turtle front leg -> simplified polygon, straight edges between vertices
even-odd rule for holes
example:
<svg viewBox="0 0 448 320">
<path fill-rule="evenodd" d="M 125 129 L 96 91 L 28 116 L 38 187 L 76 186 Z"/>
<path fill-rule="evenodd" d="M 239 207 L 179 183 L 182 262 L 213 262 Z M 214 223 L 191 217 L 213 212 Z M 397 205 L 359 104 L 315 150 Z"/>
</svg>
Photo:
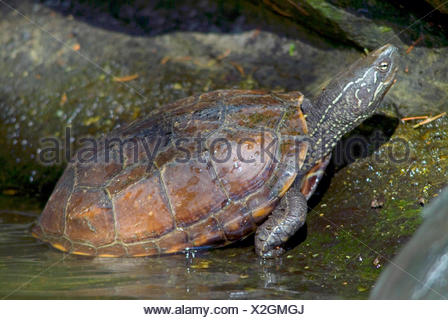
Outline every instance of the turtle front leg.
<svg viewBox="0 0 448 320">
<path fill-rule="evenodd" d="M 295 234 L 298 229 L 305 223 L 307 211 L 307 202 L 305 197 L 296 186 L 292 186 L 283 197 L 280 202 L 265 222 L 257 229 L 255 237 L 255 249 L 257 254 L 264 258 L 274 258 L 283 254 L 285 250 L 282 246 L 291 236 Z"/>
</svg>

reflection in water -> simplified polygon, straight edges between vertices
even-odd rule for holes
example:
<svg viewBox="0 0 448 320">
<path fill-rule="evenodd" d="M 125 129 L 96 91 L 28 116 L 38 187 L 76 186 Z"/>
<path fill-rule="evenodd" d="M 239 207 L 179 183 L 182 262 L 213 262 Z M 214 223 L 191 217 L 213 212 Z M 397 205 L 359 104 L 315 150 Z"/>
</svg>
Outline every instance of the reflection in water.
<svg viewBox="0 0 448 320">
<path fill-rule="evenodd" d="M 335 291 L 329 283 L 326 265 L 315 265 L 313 270 L 305 270 L 306 263 L 298 252 L 290 251 L 288 255 L 280 259 L 271 261 L 262 260 L 255 255 L 253 248 L 253 237 L 227 248 L 152 258 L 93 258 L 63 254 L 31 237 L 30 230 L 40 210 L 40 205 L 14 196 L 14 202 L 6 202 L 0 195 L 0 209 L 6 207 L 19 209 L 15 211 L 7 210 L 0 211 L 0 297 L 10 299 L 47 299 L 104 298 L 157 299 L 270 299 L 335 298 L 350 294 Z"/>
</svg>

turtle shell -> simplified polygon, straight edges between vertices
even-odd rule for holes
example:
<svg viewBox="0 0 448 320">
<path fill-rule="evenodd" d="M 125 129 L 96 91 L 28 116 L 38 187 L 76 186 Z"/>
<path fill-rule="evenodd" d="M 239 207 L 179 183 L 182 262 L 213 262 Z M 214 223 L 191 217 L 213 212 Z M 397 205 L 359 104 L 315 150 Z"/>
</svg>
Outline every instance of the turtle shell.
<svg viewBox="0 0 448 320">
<path fill-rule="evenodd" d="M 196 248 L 221 246 L 240 239 L 252 233 L 262 223 L 294 181 L 304 161 L 308 149 L 306 121 L 300 108 L 304 98 L 300 92 L 276 93 L 242 90 L 220 90 L 179 100 L 162 108 L 147 118 L 115 131 L 99 140 L 97 145 L 79 149 L 65 170 L 48 201 L 33 231 L 34 236 L 48 242 L 57 249 L 75 254 L 109 257 L 128 256 L 147 256 L 174 253 Z M 307 186 L 305 192 L 312 192 L 312 187 Z"/>
</svg>

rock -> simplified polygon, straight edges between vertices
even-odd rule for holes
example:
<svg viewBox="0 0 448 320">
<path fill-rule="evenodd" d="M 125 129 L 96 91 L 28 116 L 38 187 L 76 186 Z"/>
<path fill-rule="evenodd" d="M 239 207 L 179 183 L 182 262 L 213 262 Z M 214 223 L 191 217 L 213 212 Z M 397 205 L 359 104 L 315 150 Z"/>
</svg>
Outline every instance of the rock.
<svg viewBox="0 0 448 320">
<path fill-rule="evenodd" d="M 446 109 L 446 102 L 448 98 L 448 66 L 444 57 L 448 56 L 447 24 L 439 21 L 415 20 L 414 11 L 405 11 L 405 6 L 378 0 L 365 2 L 316 0 L 299 1 L 263 0 L 264 5 L 271 10 L 287 19 L 293 20 L 334 41 L 351 44 L 360 48 L 373 49 L 386 43 L 393 43 L 402 51 L 402 64 L 397 83 L 388 95 L 386 101 L 394 104 L 398 109 L 400 115 L 412 115 L 435 112 Z M 423 16 L 423 12 L 416 12 L 417 15 Z"/>
<path fill-rule="evenodd" d="M 421 16 L 425 15 L 420 10 L 426 10 L 428 14 L 431 8 L 410 6 L 406 2 L 402 4 L 380 0 L 373 0 L 365 2 L 337 0 L 333 1 L 322 0 L 289 1 L 275 0 L 263 0 L 263 4 L 272 11 L 288 19 L 293 20 L 310 28 L 326 37 L 334 39 L 334 41 L 350 43 L 363 48 L 373 49 L 391 41 L 396 45 L 409 44 L 421 34 L 425 34 L 427 44 L 438 46 L 442 43 L 446 44 L 446 25 L 435 25 L 437 21 L 416 20 L 414 13 Z"/>
<path fill-rule="evenodd" d="M 220 88 L 265 88 L 271 90 L 301 90 L 311 97 L 328 78 L 361 55 L 354 48 L 335 49 L 326 41 L 316 36 L 308 36 L 313 44 L 255 28 L 238 15 L 236 24 L 228 18 L 216 26 L 213 14 L 209 21 L 198 13 L 191 17 L 187 26 L 181 20 L 168 23 L 169 28 L 175 28 L 179 22 L 182 29 L 197 22 L 199 32 L 187 31 L 162 32 L 157 26 L 158 33 L 148 35 L 139 29 L 125 24 L 103 11 L 94 22 L 101 21 L 102 28 L 69 15 L 59 7 L 48 7 L 29 1 L 18 1 L 15 5 L 20 12 L 40 26 L 38 27 L 25 19 L 18 19 L 15 11 L 1 11 L 1 30 L 11 30 L 0 35 L 0 46 L 5 49 L 0 52 L 1 83 L 0 92 L 0 161 L 2 168 L 0 175 L 0 189 L 12 189 L 47 196 L 69 157 L 65 156 L 68 144 L 74 150 L 79 144 L 74 143 L 84 136 L 97 136 L 145 115 L 164 104 L 186 96 Z M 52 144 L 41 139 L 56 138 L 61 151 L 56 162 L 44 163 L 38 160 Z M 170 10 L 161 7 L 151 14 L 161 19 L 169 19 Z M 66 128 L 70 128 L 71 139 L 78 139 L 67 143 Z M 116 81 L 130 76 L 135 79 L 123 82 Z M 219 10 L 213 5 L 206 10 Z M 85 12 L 76 7 L 72 12 Z"/>
<path fill-rule="evenodd" d="M 439 0 L 425 0 L 426 2 L 430 4 L 435 8 L 441 12 L 445 14 L 448 14 L 448 4 L 445 2 L 447 1 Z"/>
<path fill-rule="evenodd" d="M 370 18 L 365 14 L 370 12 L 365 7 L 355 8 L 350 11 L 336 3 L 323 0 L 293 1 L 271 0 L 264 0 L 263 3 L 269 8 L 278 14 L 296 21 L 303 24 L 326 37 L 331 38 L 338 42 L 343 42 L 363 48 L 373 49 L 391 41 L 389 39 L 394 37 L 394 33 L 390 24 L 385 22 L 377 22 Z"/>
<path fill-rule="evenodd" d="M 188 1 L 137 1 L 94 1 L 92 5 L 79 1 L 49 2 L 45 5 L 29 0 L 10 3 L 37 24 L 18 17 L 12 10 L 1 10 L 0 28 L 11 32 L 0 33 L 0 44 L 4 50 L 0 51 L 0 163 L 3 169 L 0 173 L 0 190 L 11 189 L 48 195 L 64 165 L 66 127 L 71 128 L 71 138 L 100 134 L 147 114 L 165 103 L 193 94 L 220 88 L 262 88 L 270 90 L 301 90 L 309 97 L 316 96 L 323 86 L 341 70 L 362 55 L 362 48 L 371 49 L 389 40 L 401 48 L 403 63 L 396 84 L 385 98 L 384 110 L 394 117 L 437 113 L 446 108 L 448 89 L 447 42 L 443 24 L 430 26 L 428 22 L 417 22 L 408 30 L 412 14 L 403 8 L 378 0 L 370 1 L 366 4 L 354 1 L 290 1 L 266 0 L 262 3 L 251 1 L 199 1 L 192 7 Z M 37 161 L 46 145 L 40 139 L 49 137 L 58 138 L 61 148 L 60 160 L 50 165 Z M 129 80 L 124 82 L 116 81 L 117 77 Z M 71 141 L 73 151 L 78 146 Z"/>
<path fill-rule="evenodd" d="M 408 243 L 402 248 L 397 256 L 392 260 L 381 274 L 370 296 L 371 299 L 448 299 L 448 235 L 446 231 L 448 228 L 448 188 L 424 210 L 424 221 Z"/>
<path fill-rule="evenodd" d="M 448 25 L 445 18 L 436 11 L 427 16 L 433 9 L 424 2 L 412 3 L 401 1 L 372 0 L 368 1 L 326 0 L 314 0 L 296 1 L 272 0 L 220 1 L 216 2 L 198 1 L 193 8 L 185 1 L 177 1 L 175 6 L 163 1 L 135 1 L 131 2 L 139 10 L 129 10 L 128 1 L 115 1 L 113 8 L 118 18 L 138 25 L 151 33 L 169 30 L 193 30 L 202 31 L 214 24 L 213 30 L 238 32 L 256 27 L 263 30 L 287 35 L 292 38 L 310 42 L 315 46 L 320 45 L 310 33 L 314 32 L 331 41 L 334 49 L 340 48 L 340 44 L 355 47 L 361 50 L 371 50 L 389 42 L 401 49 L 402 55 L 402 64 L 397 83 L 386 98 L 386 105 L 394 105 L 393 112 L 398 110 L 399 116 L 417 115 L 423 113 L 432 113 L 446 110 L 448 74 L 448 68 L 444 58 L 448 55 Z M 232 18 L 232 28 L 225 22 Z M 203 18 L 208 16 L 213 17 L 213 22 Z M 432 1 L 436 5 L 440 5 L 440 1 Z M 271 16 L 268 11 L 278 17 Z M 328 79 L 333 74 L 328 73 Z M 417 19 L 425 16 L 423 20 Z"/>
<path fill-rule="evenodd" d="M 370 206 L 373 209 L 378 209 L 383 207 L 385 203 L 385 199 L 384 195 L 380 194 L 372 199 Z"/>
</svg>

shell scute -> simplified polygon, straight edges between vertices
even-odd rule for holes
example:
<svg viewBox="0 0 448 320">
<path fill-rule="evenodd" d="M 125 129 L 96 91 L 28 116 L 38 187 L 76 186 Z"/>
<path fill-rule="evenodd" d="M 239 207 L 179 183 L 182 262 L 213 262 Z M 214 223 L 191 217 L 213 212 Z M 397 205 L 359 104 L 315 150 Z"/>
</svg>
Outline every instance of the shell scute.
<svg viewBox="0 0 448 320">
<path fill-rule="evenodd" d="M 208 216 L 213 212 L 222 208 L 227 200 L 225 193 L 221 189 L 217 180 L 210 168 L 206 163 L 202 163 L 198 161 L 194 161 L 186 163 L 178 163 L 168 166 L 163 170 L 162 175 L 166 186 L 166 190 L 173 209 L 177 226 L 187 226 Z"/>
<path fill-rule="evenodd" d="M 125 249 L 123 245 L 118 243 L 109 246 L 103 247 L 98 248 L 96 254 L 100 257 L 121 257 L 126 255 L 127 254 Z"/>
<path fill-rule="evenodd" d="M 45 229 L 44 232 L 55 235 L 62 235 L 64 231 L 65 219 L 65 213 L 68 199 L 73 188 L 74 182 L 74 170 L 72 166 L 68 166 L 55 188 L 42 213 L 39 220 L 40 228 L 36 229 L 36 233 L 42 233 L 42 225 Z"/>
<path fill-rule="evenodd" d="M 211 136 L 207 143 L 211 154 L 211 158 L 219 178 L 224 188 L 229 195 L 231 199 L 240 199 L 262 186 L 265 182 L 274 168 L 275 164 L 275 160 L 272 156 L 275 152 L 265 152 L 265 147 L 275 151 L 277 142 L 274 135 L 267 131 L 258 133 L 249 131 L 245 132 L 240 130 L 224 130 L 218 134 Z"/>
<path fill-rule="evenodd" d="M 272 129 L 276 128 L 280 118 L 284 111 L 283 108 L 261 105 L 256 105 L 252 107 L 240 108 L 228 113 L 226 117 L 227 122 L 238 125 L 242 127 L 253 128 L 265 128 Z"/>
<path fill-rule="evenodd" d="M 130 244 L 126 246 L 127 250 L 129 256 L 136 257 L 151 256 L 158 255 L 160 252 L 157 246 L 152 242 L 144 242 L 146 243 L 142 243 Z"/>
<path fill-rule="evenodd" d="M 170 211 L 169 205 L 162 196 L 162 188 L 157 175 L 153 175 L 136 183 L 112 197 L 115 210 L 117 222 L 117 234 L 119 239 L 126 243 L 131 243 L 153 238 L 157 238 L 170 231 L 174 228 L 174 219 Z"/>
<path fill-rule="evenodd" d="M 225 236 L 218 223 L 215 218 L 211 217 L 204 221 L 194 225 L 188 231 L 190 241 L 193 247 L 200 247 L 206 245 L 220 245 L 225 243 Z"/>
<path fill-rule="evenodd" d="M 186 250 L 187 249 L 192 247 L 188 240 L 188 235 L 185 231 L 179 230 L 174 230 L 174 231 L 164 236 L 160 239 L 157 242 L 161 252 L 167 254 L 174 253 Z"/>
<path fill-rule="evenodd" d="M 124 190 L 125 190 L 133 184 L 140 180 L 146 176 L 148 171 L 148 164 L 142 164 L 123 171 L 110 180 L 108 184 L 107 189 L 112 196 Z"/>
<path fill-rule="evenodd" d="M 75 189 L 71 195 L 68 203 L 66 217 L 66 235 L 72 240 L 76 241 L 87 242 L 95 246 L 105 245 L 111 243 L 114 239 L 115 227 L 111 201 L 103 190 L 79 189 Z"/>
<path fill-rule="evenodd" d="M 95 256 L 97 255 L 97 251 L 95 247 L 88 245 L 78 243 L 74 243 L 70 252 L 71 253 L 76 255 L 91 256 Z"/>
<path fill-rule="evenodd" d="M 240 239 L 246 235 L 249 234 L 256 229 L 256 224 L 251 216 L 251 212 L 249 211 L 244 203 L 238 202 L 240 203 L 233 203 L 224 208 L 220 214 L 215 218 L 218 220 L 222 227 L 226 237 L 230 241 L 234 241 Z"/>
<path fill-rule="evenodd" d="M 81 148 L 74 157 L 78 159 L 75 164 L 77 177 L 77 186 L 96 187 L 103 186 L 109 179 L 121 171 L 122 167 L 122 161 L 119 151 L 115 145 L 107 145 L 105 149 L 97 151 L 94 156 L 86 158 L 80 158 L 85 160 L 80 161 L 79 156 L 83 151 Z"/>
</svg>

